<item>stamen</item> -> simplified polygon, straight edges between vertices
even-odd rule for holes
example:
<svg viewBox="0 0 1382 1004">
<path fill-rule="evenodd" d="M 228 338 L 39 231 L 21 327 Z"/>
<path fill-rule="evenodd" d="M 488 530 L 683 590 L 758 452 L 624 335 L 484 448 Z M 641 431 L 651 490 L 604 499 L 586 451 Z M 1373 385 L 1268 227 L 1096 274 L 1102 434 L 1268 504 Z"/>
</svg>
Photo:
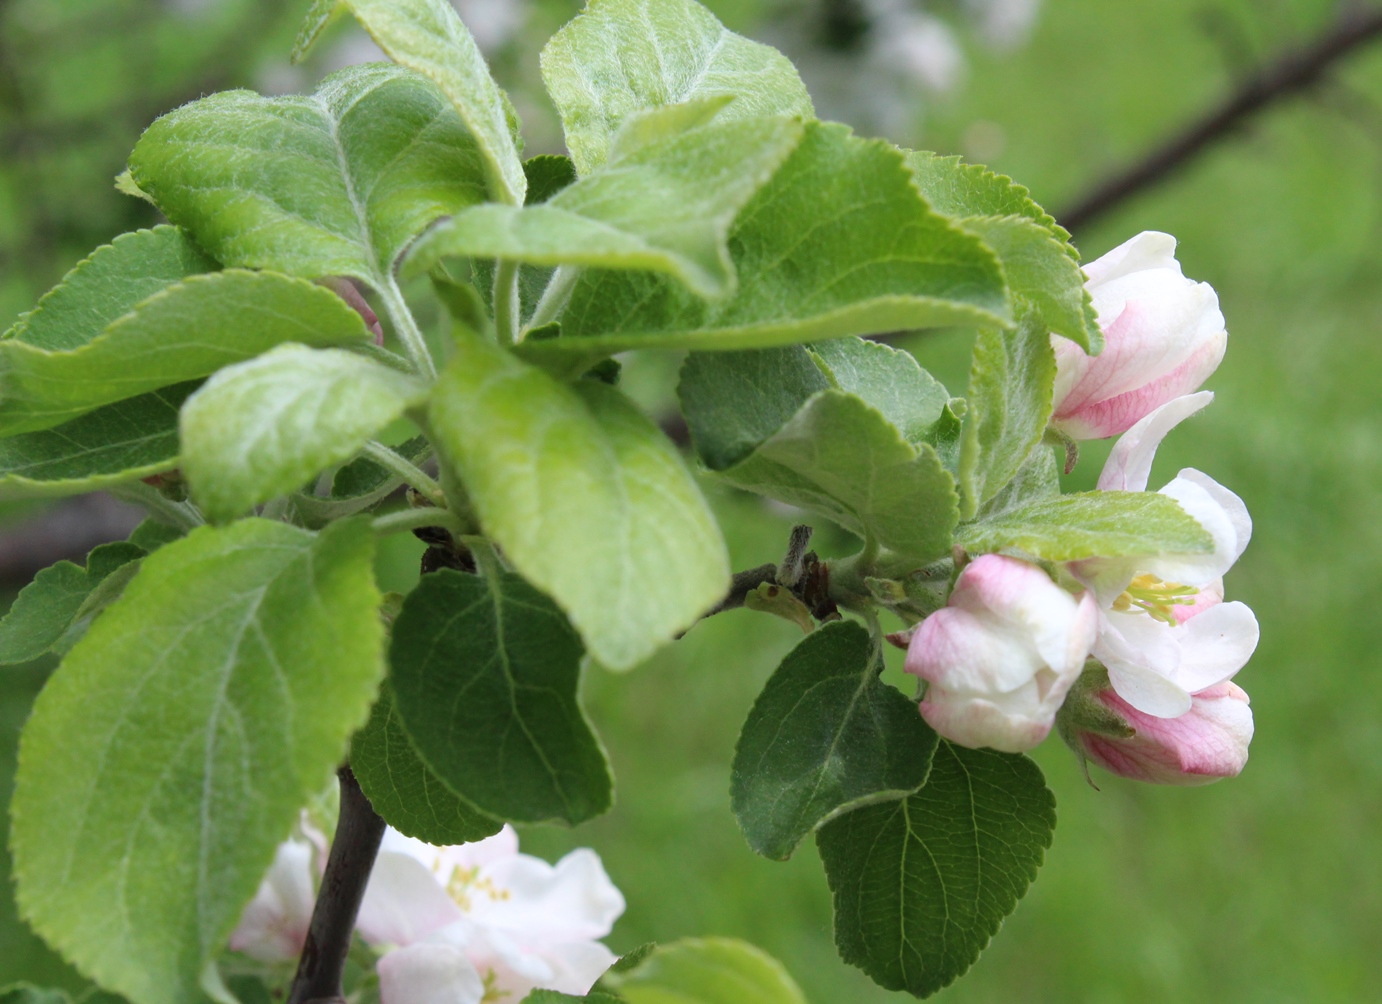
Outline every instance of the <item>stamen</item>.
<svg viewBox="0 0 1382 1004">
<path fill-rule="evenodd" d="M 1174 627 L 1180 624 L 1175 615 L 1173 607 L 1193 604 L 1200 591 L 1195 587 L 1163 581 L 1150 574 L 1143 574 L 1134 578 L 1127 588 L 1113 603 L 1113 609 L 1120 612 L 1144 612 L 1154 619 Z"/>
<path fill-rule="evenodd" d="M 490 878 L 480 876 L 478 867 L 468 869 L 456 867 L 446 887 L 448 895 L 464 911 L 469 913 L 472 908 L 471 894 L 481 894 L 495 902 L 508 901 L 511 897 L 511 891 L 496 886 Z"/>
</svg>

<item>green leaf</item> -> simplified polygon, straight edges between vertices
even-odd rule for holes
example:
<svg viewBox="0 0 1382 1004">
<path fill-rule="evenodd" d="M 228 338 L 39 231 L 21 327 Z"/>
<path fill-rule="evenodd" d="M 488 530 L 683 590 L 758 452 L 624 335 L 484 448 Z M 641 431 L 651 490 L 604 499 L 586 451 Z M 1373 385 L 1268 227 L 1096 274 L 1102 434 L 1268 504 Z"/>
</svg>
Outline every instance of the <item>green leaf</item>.
<svg viewBox="0 0 1382 1004">
<path fill-rule="evenodd" d="M 1177 554 L 1210 553 L 1213 549 L 1212 537 L 1173 499 L 1155 492 L 1092 492 L 1063 495 L 962 528 L 959 542 L 973 554 L 1012 549 L 1046 561 L 1070 561 L 1094 557 L 1152 557 Z"/>
<path fill-rule="evenodd" d="M 523 999 L 525 1004 L 620 1004 L 620 999 L 600 992 L 593 992 L 585 996 L 577 997 L 550 990 L 536 990 Z M 0 1004 L 5 1004 L 1 999 Z"/>
<path fill-rule="evenodd" d="M 577 176 L 574 164 L 568 157 L 557 155 L 540 155 L 527 159 L 523 164 L 527 185 L 525 204 L 530 206 L 545 203 L 561 191 L 575 183 Z"/>
<path fill-rule="evenodd" d="M 313 95 L 266 98 L 245 90 L 215 94 L 163 116 L 146 131 L 130 157 L 133 176 L 169 218 L 187 229 L 225 265 L 272 269 L 300 277 L 351 276 L 382 291 L 392 283 L 393 265 L 404 248 L 433 221 L 484 200 L 483 169 L 477 143 L 436 88 L 420 74 L 385 64 L 367 64 L 332 74 Z"/>
<path fill-rule="evenodd" d="M 605 977 L 628 1004 L 807 1004 L 804 995 L 780 963 L 751 944 L 728 938 L 684 939 L 658 947 L 630 973 Z"/>
<path fill-rule="evenodd" d="M 1048 330 L 1034 314 L 1024 314 L 1015 332 L 981 328 L 976 339 L 959 462 L 962 519 L 972 518 L 981 506 L 999 493 L 1014 477 L 1035 446 L 1042 440 L 1052 409 L 1056 364 Z"/>
<path fill-rule="evenodd" d="M 581 278 L 561 319 L 563 337 L 524 346 L 532 357 L 596 356 L 637 348 L 742 349 L 933 326 L 1007 325 L 1010 315 L 1007 292 L 997 258 L 978 238 L 930 211 L 920 196 L 898 150 L 885 143 L 854 138 L 846 127 L 812 122 L 795 152 L 740 213 L 729 243 L 739 285 L 735 295 L 709 304 L 668 278 L 642 273 L 590 270 Z"/>
<path fill-rule="evenodd" d="M 501 571 L 489 578 L 443 570 L 426 576 L 408 596 L 397 619 L 390 652 L 391 679 L 397 715 L 421 759 L 446 786 L 482 812 L 513 821 L 581 823 L 608 810 L 612 801 L 612 781 L 605 755 L 577 700 L 582 646 L 558 607 L 518 576 Z"/>
<path fill-rule="evenodd" d="M 411 377 L 344 350 L 317 350 L 290 343 L 249 361 L 219 371 L 185 403 L 182 413 L 183 468 L 195 500 L 212 522 L 235 518 L 257 504 L 300 488 L 312 475 L 351 458 L 376 433 L 426 397 L 426 386 Z"/>
<path fill-rule="evenodd" d="M 737 213 L 770 177 L 801 139 L 802 124 L 786 118 L 754 118 L 712 123 L 641 147 L 566 188 L 541 205 L 520 208 L 493 204 L 474 207 L 439 225 L 421 239 L 412 254 L 419 267 L 429 267 L 443 256 L 491 257 L 544 265 L 565 264 L 669 273 L 703 298 L 723 297 L 734 288 L 734 269 L 726 242 Z"/>
<path fill-rule="evenodd" d="M 204 965 L 220 951 L 301 806 L 326 784 L 345 750 L 348 737 L 365 719 L 382 673 L 383 634 L 372 576 L 373 536 L 366 522 L 337 523 L 319 536 L 280 523 L 248 519 L 224 529 L 202 528 L 148 556 L 140 573 L 62 663 L 40 696 L 21 740 L 11 836 L 20 909 L 38 933 L 102 985 L 140 1004 L 176 1004 L 196 998 Z"/>
<path fill-rule="evenodd" d="M 857 337 L 814 343 L 809 350 L 831 377 L 834 386 L 860 398 L 883 414 L 905 439 L 914 444 L 932 441 L 950 397 L 944 386 L 919 365 L 910 353 Z"/>
<path fill-rule="evenodd" d="M 927 998 L 968 971 L 1032 882 L 1053 837 L 1055 802 L 1035 764 L 1023 756 L 964 748 L 941 742 L 926 785 L 906 799 L 855 810 L 827 824 L 816 837 L 834 899 L 836 943 L 842 958 L 888 989 Z"/>
<path fill-rule="evenodd" d="M 64 990 L 42 988 L 26 983 L 20 983 L 0 989 L 0 1004 L 71 1004 L 71 997 Z"/>
<path fill-rule="evenodd" d="M 22 590 L 0 623 L 0 666 L 27 662 L 49 651 L 72 625 L 84 605 L 102 582 L 125 564 L 143 558 L 147 552 L 143 548 L 127 543 L 114 543 L 96 548 L 90 553 L 85 567 L 63 560 L 43 570 Z"/>
<path fill-rule="evenodd" d="M 322 346 L 367 342 L 371 336 L 359 314 L 329 290 L 302 280 L 270 272 L 232 270 L 186 279 L 145 300 L 86 345 L 70 351 L 49 351 L 15 340 L 0 341 L 0 435 L 47 429 L 101 406 L 206 375 L 226 365 L 252 358 L 282 342 L 292 341 Z"/>
<path fill-rule="evenodd" d="M 1045 228 L 1059 242 L 1068 245 L 1071 235 L 1033 200 L 1027 188 L 981 165 L 964 163 L 958 156 L 945 156 L 923 151 L 909 151 L 906 156 L 909 167 L 921 191 L 933 209 L 950 217 L 1022 216 Z M 1070 246 L 1066 253 L 1078 261 L 1078 253 Z"/>
<path fill-rule="evenodd" d="M 910 445 L 882 414 L 857 397 L 834 389 L 817 393 L 788 423 L 739 463 L 717 473 L 736 486 L 823 514 L 843 527 L 900 554 L 922 561 L 949 553 L 958 516 L 958 502 L 952 478 L 931 445 Z"/>
<path fill-rule="evenodd" d="M 616 135 L 627 119 L 642 110 L 728 95 L 735 99 L 721 115 L 736 118 L 782 115 L 810 118 L 814 115 L 809 95 L 789 60 L 776 50 L 728 31 L 706 8 L 691 0 L 596 0 L 549 41 L 541 56 L 543 78 L 562 118 L 567 146 L 581 175 L 589 174 L 607 160 Z"/>
<path fill-rule="evenodd" d="M 93 340 L 110 324 L 141 301 L 163 289 L 190 276 L 216 270 L 217 264 L 200 251 L 183 232 L 172 226 L 161 226 L 122 235 L 93 253 L 65 276 L 61 283 L 45 295 L 32 311 L 22 316 L 5 335 L 43 350 L 58 351 L 77 349 Z"/>
<path fill-rule="evenodd" d="M 375 811 L 400 832 L 436 846 L 449 846 L 479 840 L 498 832 L 504 823 L 485 815 L 454 793 L 421 759 L 406 732 L 395 708 L 391 687 L 386 683 L 366 725 L 351 741 L 350 760 L 352 770 Z"/>
<path fill-rule="evenodd" d="M 938 736 L 921 720 L 915 702 L 879 679 L 882 657 L 868 631 L 853 621 L 826 624 L 799 643 L 775 671 L 752 708 L 736 747 L 731 784 L 732 807 L 751 848 L 767 857 L 786 861 L 802 838 L 830 818 L 865 804 L 905 797 L 925 783 Z"/>
<path fill-rule="evenodd" d="M 200 384 L 188 382 L 108 405 L 52 428 L 0 439 L 0 490 L 28 496 L 81 494 L 165 472 L 177 466 L 179 453 L 178 416 L 183 402 Z"/>
<path fill-rule="evenodd" d="M 391 485 L 396 481 L 395 475 L 367 457 L 360 457 L 341 467 L 333 477 L 330 496 L 334 499 L 351 499 L 372 495 L 381 488 Z M 432 453 L 430 444 L 424 436 L 416 436 L 393 448 L 398 453 L 413 464 L 423 464 Z"/>
<path fill-rule="evenodd" d="M 493 197 L 512 205 L 523 205 L 526 186 L 510 105 L 490 74 L 478 46 L 450 3 L 442 0 L 315 0 L 292 53 L 295 61 L 305 55 L 334 11 L 341 6 L 351 11 L 383 51 L 397 63 L 430 78 L 450 102 L 476 142 Z"/>
<path fill-rule="evenodd" d="M 1060 468 L 1053 450 L 1044 440 L 1033 449 L 1010 482 L 981 508 L 975 519 L 980 522 L 993 519 L 1033 504 L 1057 498 L 1061 494 L 1060 479 Z"/>
<path fill-rule="evenodd" d="M 461 476 L 484 528 L 515 568 L 567 612 L 597 662 L 615 669 L 632 667 L 687 627 L 724 596 L 730 581 L 725 543 L 709 509 L 671 442 L 616 389 L 592 380 L 568 386 L 477 337 L 464 334 L 431 399 L 431 419 L 439 447 Z"/>
<path fill-rule="evenodd" d="M 167 544 L 182 538 L 186 534 L 183 529 L 160 522 L 152 517 L 140 523 L 129 536 L 128 542 L 150 553 Z"/>
</svg>

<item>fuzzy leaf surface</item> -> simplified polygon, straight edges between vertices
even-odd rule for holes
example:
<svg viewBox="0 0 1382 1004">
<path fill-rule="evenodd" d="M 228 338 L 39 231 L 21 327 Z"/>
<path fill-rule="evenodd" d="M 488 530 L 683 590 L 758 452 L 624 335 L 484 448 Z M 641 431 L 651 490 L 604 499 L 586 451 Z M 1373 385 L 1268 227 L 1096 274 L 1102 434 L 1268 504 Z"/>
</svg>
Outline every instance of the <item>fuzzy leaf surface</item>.
<svg viewBox="0 0 1382 1004">
<path fill-rule="evenodd" d="M 736 294 L 709 304 L 670 279 L 649 274 L 590 269 L 578 283 L 561 318 L 562 337 L 526 347 L 531 354 L 600 355 L 637 348 L 742 349 L 934 326 L 1006 325 L 1010 318 L 1008 295 L 999 262 L 980 239 L 927 209 L 898 150 L 882 142 L 857 139 L 844 126 L 811 122 L 795 152 L 740 213 L 729 243 L 739 285 Z"/>
<path fill-rule="evenodd" d="M 375 811 L 401 833 L 437 846 L 449 846 L 483 839 L 501 830 L 503 822 L 486 816 L 452 792 L 420 757 L 407 734 L 395 709 L 391 686 L 385 685 L 365 727 L 351 739 L 350 766 Z"/>
<path fill-rule="evenodd" d="M 1055 802 L 1035 764 L 1024 756 L 970 749 L 941 741 L 926 785 L 906 799 L 861 808 L 835 819 L 817 833 L 817 842 L 834 900 L 836 944 L 844 961 L 859 967 L 884 988 L 927 998 L 967 971 L 1026 892 L 1051 844 L 1055 822 Z"/>
<path fill-rule="evenodd" d="M 800 140 L 803 126 L 795 120 L 778 117 L 718 121 L 645 145 L 564 189 L 544 203 L 524 208 L 491 204 L 474 207 L 439 225 L 423 237 L 412 254 L 426 268 L 445 255 L 500 258 L 540 265 L 566 264 L 613 269 L 633 269 L 669 273 L 704 298 L 722 297 L 733 289 L 735 275 L 727 244 L 728 233 L 740 209 L 769 178 Z"/>
<path fill-rule="evenodd" d="M 1042 560 L 1069 561 L 1093 557 L 1152 557 L 1164 555 L 1212 552 L 1212 537 L 1173 499 L 1155 492 L 1094 492 L 1066 494 L 966 526 L 960 533 L 960 543 L 974 553 L 1015 549 Z"/>
<path fill-rule="evenodd" d="M 430 79 L 451 104 L 474 140 L 483 159 L 485 175 L 495 198 L 512 205 L 523 205 L 526 181 L 520 158 L 517 124 L 507 100 L 490 73 L 476 42 L 448 0 L 315 0 L 294 48 L 294 60 L 304 56 L 336 8 L 346 7 L 392 60 Z"/>
<path fill-rule="evenodd" d="M 910 353 L 894 349 L 886 345 L 856 337 L 813 343 L 809 350 L 837 388 L 860 398 L 883 414 L 905 439 L 914 444 L 931 441 L 950 397 L 944 386 L 922 367 Z"/>
<path fill-rule="evenodd" d="M 582 642 L 557 606 L 518 576 L 503 571 L 487 578 L 444 570 L 426 576 L 406 599 L 395 624 L 390 654 L 392 688 L 397 716 L 421 759 L 447 787 L 483 813 L 520 822 L 563 822 L 573 826 L 607 811 L 612 801 L 612 780 L 605 754 L 577 700 Z"/>
<path fill-rule="evenodd" d="M 0 439 L 0 491 L 27 496 L 82 494 L 175 469 L 179 454 L 178 419 L 181 405 L 200 383 L 190 381 L 102 407 L 52 428 Z"/>
<path fill-rule="evenodd" d="M 176 1004 L 196 998 L 202 969 L 220 951 L 302 805 L 326 785 L 354 730 L 364 722 L 383 670 L 383 635 L 372 572 L 373 536 L 365 523 L 340 522 L 319 536 L 277 522 L 246 520 L 224 529 L 202 528 L 152 554 L 127 589 L 69 654 L 40 696 L 21 741 L 11 837 L 20 910 L 42 936 L 95 980 L 137 1004 Z"/>
<path fill-rule="evenodd" d="M 410 241 L 437 219 L 484 200 L 484 166 L 478 146 L 445 97 L 425 77 L 404 68 L 378 63 L 348 68 L 327 78 L 313 95 L 266 98 L 248 91 L 225 91 L 185 106 L 158 119 L 141 137 L 129 160 L 133 176 L 169 218 L 185 228 L 224 265 L 274 270 L 305 278 L 348 275 L 381 290 L 392 282 L 393 264 Z"/>
<path fill-rule="evenodd" d="M 726 938 L 685 939 L 657 947 L 629 973 L 605 977 L 628 1004 L 806 1004 L 806 998 L 781 964 L 758 948 L 742 941 Z"/>
<path fill-rule="evenodd" d="M 320 346 L 361 344 L 372 338 L 359 314 L 326 288 L 281 274 L 234 269 L 193 278 L 165 288 L 110 325 L 95 340 L 70 351 L 47 351 L 13 339 L 0 342 L 0 435 L 49 429 L 102 406 L 207 375 L 223 367 L 249 359 L 285 341 Z"/>
<path fill-rule="evenodd" d="M 183 468 L 195 499 L 212 522 L 240 516 L 252 506 L 301 487 L 313 474 L 349 459 L 380 430 L 426 396 L 426 387 L 414 378 L 347 351 L 313 349 L 292 343 L 214 374 L 183 406 L 181 421 Z"/>
<path fill-rule="evenodd" d="M 867 630 L 852 620 L 827 624 L 807 636 L 787 655 L 755 702 L 738 741 L 732 772 L 732 807 L 751 848 L 767 857 L 785 861 L 802 838 L 831 817 L 869 803 L 905 797 L 925 783 L 938 736 L 921 720 L 915 702 L 879 679 L 880 656 Z"/>
<path fill-rule="evenodd" d="M 615 138 L 629 118 L 644 110 L 726 96 L 734 98 L 722 117 L 743 118 L 771 115 L 814 117 L 810 97 L 790 61 L 776 50 L 728 31 L 706 8 L 692 0 L 598 0 L 549 40 L 541 59 L 543 79 L 560 114 L 570 152 L 580 174 L 589 174 L 608 160 Z"/>
<path fill-rule="evenodd" d="M 27 662 L 51 650 L 68 630 L 101 583 L 128 563 L 137 561 L 148 553 L 143 548 L 123 542 L 99 546 L 90 553 L 85 567 L 63 560 L 41 571 L 22 589 L 0 623 L 0 664 L 7 665 Z"/>
<path fill-rule="evenodd" d="M 567 612 L 594 659 L 615 669 L 632 667 L 691 624 L 727 592 L 729 581 L 728 555 L 719 528 L 675 448 L 657 428 L 614 388 L 588 379 L 567 386 L 478 337 L 463 335 L 433 394 L 429 411 L 439 445 L 461 475 L 482 525 L 519 572 Z"/>
</svg>

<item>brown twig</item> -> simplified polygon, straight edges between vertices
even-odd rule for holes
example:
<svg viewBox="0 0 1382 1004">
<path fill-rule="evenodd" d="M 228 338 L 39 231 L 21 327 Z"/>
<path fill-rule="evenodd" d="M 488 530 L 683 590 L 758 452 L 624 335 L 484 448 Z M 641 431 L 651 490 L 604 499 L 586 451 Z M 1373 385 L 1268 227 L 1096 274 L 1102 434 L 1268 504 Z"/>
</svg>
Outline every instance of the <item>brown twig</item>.
<svg viewBox="0 0 1382 1004">
<path fill-rule="evenodd" d="M 1311 88 L 1339 61 L 1382 34 L 1382 9 L 1370 5 L 1347 4 L 1328 31 L 1306 45 L 1289 50 L 1246 79 L 1233 94 L 1218 107 L 1141 160 L 1102 183 L 1058 218 L 1064 226 L 1075 232 L 1141 192 L 1166 180 L 1207 148 L 1233 134 L 1253 116 L 1272 105 Z"/>
<path fill-rule="evenodd" d="M 342 766 L 338 772 L 340 787 L 340 808 L 339 821 L 299 964 L 288 999 L 288 1004 L 344 1004 L 342 974 L 359 910 L 386 826 L 385 822 L 373 809 L 348 766 Z"/>
</svg>

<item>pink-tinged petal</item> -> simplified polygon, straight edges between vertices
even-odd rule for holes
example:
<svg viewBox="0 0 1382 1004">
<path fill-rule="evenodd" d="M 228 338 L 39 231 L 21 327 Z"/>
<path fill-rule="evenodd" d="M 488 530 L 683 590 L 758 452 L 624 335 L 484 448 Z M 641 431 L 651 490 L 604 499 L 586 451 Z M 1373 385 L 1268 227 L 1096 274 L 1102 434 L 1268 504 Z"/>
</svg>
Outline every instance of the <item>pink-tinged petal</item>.
<svg viewBox="0 0 1382 1004">
<path fill-rule="evenodd" d="M 411 854 L 386 849 L 378 855 L 359 913 L 357 928 L 366 941 L 375 946 L 408 946 L 425 940 L 437 932 L 461 921 L 464 915 L 448 894 L 435 873 Z"/>
<path fill-rule="evenodd" d="M 386 954 L 378 963 L 381 1004 L 480 1004 L 485 994 L 484 983 L 478 971 L 463 951 L 449 944 L 425 943 L 397 949 Z"/>
<path fill-rule="evenodd" d="M 1175 256 L 1177 241 L 1172 235 L 1155 231 L 1143 231 L 1082 268 L 1090 285 L 1100 285 L 1139 271 L 1167 268 L 1180 272 L 1180 266 Z"/>
<path fill-rule="evenodd" d="M 300 954 L 308 932 L 315 899 L 313 879 L 313 849 L 308 842 L 290 839 L 277 847 L 273 864 L 252 900 L 248 905 L 229 941 L 229 947 L 264 962 L 284 962 L 296 959 Z"/>
<path fill-rule="evenodd" d="M 1167 434 L 1183 421 L 1206 407 L 1214 398 L 1213 393 L 1206 391 L 1177 398 L 1161 405 L 1126 431 L 1114 446 L 1099 478 L 1098 489 L 1102 491 L 1125 491 L 1140 492 L 1146 489 L 1157 449 Z"/>
<path fill-rule="evenodd" d="M 934 685 L 957 692 L 1002 692 L 1015 689 L 1043 666 L 1032 644 L 1026 644 L 1019 634 L 963 609 L 945 608 L 931 615 L 919 626 L 908 649 L 905 670 Z"/>
<path fill-rule="evenodd" d="M 947 739 L 969 748 L 991 748 L 1004 752 L 1024 752 L 1037 746 L 1047 737 L 1054 722 L 1054 708 L 1048 716 L 1034 717 L 1031 712 L 1040 706 L 1035 699 L 1027 701 L 1028 707 L 1017 713 L 1010 713 L 988 700 L 973 698 L 956 700 L 939 688 L 932 688 L 919 706 L 922 717 L 938 733 Z"/>
<path fill-rule="evenodd" d="M 1113 662 L 1106 665 L 1113 690 L 1132 707 L 1150 716 L 1165 719 L 1176 718 L 1190 710 L 1192 703 L 1191 695 L 1167 678 L 1135 662 Z"/>
<path fill-rule="evenodd" d="M 1172 614 L 1179 624 L 1183 624 L 1190 619 L 1206 610 L 1223 602 L 1224 596 L 1222 578 L 1199 588 L 1192 603 L 1175 605 L 1172 609 Z"/>
<path fill-rule="evenodd" d="M 625 899 L 609 878 L 598 855 L 587 847 L 571 851 L 554 866 L 532 856 L 519 854 L 497 862 L 484 870 L 485 877 L 509 895 L 497 900 L 486 899 L 471 914 L 482 923 L 515 932 L 523 941 L 532 943 L 594 940 L 607 935 L 625 908 Z"/>
<path fill-rule="evenodd" d="M 382 327 L 376 314 L 366 301 L 353 281 L 343 277 L 330 277 L 321 280 L 321 284 L 331 289 L 353 309 L 360 315 L 366 326 L 375 337 L 375 344 L 382 345 L 384 341 Z"/>
<path fill-rule="evenodd" d="M 1181 660 L 1173 679 L 1180 686 L 1192 693 L 1197 693 L 1228 681 L 1248 662 L 1258 645 L 1260 630 L 1254 614 L 1244 603 L 1234 602 L 1215 604 L 1172 630 L 1180 632 Z"/>
<path fill-rule="evenodd" d="M 1190 693 L 1174 681 L 1182 656 L 1177 628 L 1161 623 L 1142 613 L 1107 612 L 1104 617 L 1093 653 L 1096 658 L 1107 667 L 1112 686 L 1123 699 L 1144 713 L 1161 717 L 1175 717 L 1190 709 Z"/>
</svg>

